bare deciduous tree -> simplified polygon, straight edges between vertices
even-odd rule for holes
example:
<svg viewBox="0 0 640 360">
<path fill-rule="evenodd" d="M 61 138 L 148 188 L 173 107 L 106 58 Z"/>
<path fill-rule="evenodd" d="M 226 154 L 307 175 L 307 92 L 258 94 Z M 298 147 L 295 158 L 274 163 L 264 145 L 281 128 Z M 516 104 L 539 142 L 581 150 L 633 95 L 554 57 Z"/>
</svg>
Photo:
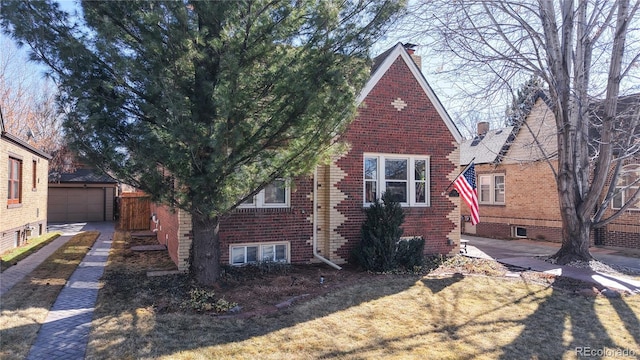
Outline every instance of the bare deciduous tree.
<svg viewBox="0 0 640 360">
<path fill-rule="evenodd" d="M 0 40 L 2 51 L 0 55 L 0 105 L 5 123 L 6 131 L 26 141 L 38 149 L 51 153 L 58 149 L 62 140 L 61 123 L 55 100 L 56 89 L 51 80 L 43 77 L 36 71 L 33 63 L 29 64 L 26 53 L 19 50 L 10 39 L 3 36 Z"/>
<path fill-rule="evenodd" d="M 449 57 L 448 68 L 440 74 L 454 75 L 459 80 L 468 79 L 464 86 L 467 108 L 473 106 L 473 99 L 484 99 L 484 107 L 488 105 L 487 99 L 510 99 L 516 87 L 532 76 L 539 77 L 546 85 L 556 122 L 558 149 L 557 157 L 548 160 L 556 174 L 562 221 L 563 241 L 561 249 L 554 255 L 560 263 L 592 259 L 589 250 L 589 235 L 591 230 L 612 221 L 619 213 L 603 218 L 604 211 L 616 195 L 615 183 L 623 161 L 638 156 L 640 127 L 637 113 L 616 118 L 621 89 L 629 93 L 640 90 L 640 34 L 638 30 L 640 1 L 566 0 L 561 1 L 543 0 L 533 1 L 425 0 L 418 3 L 413 10 L 413 31 L 433 54 Z M 595 101 L 603 104 L 596 120 L 592 110 Z M 639 200 L 640 191 L 626 199 L 629 205 Z M 598 134 L 596 143 L 590 134 L 595 128 Z"/>
</svg>

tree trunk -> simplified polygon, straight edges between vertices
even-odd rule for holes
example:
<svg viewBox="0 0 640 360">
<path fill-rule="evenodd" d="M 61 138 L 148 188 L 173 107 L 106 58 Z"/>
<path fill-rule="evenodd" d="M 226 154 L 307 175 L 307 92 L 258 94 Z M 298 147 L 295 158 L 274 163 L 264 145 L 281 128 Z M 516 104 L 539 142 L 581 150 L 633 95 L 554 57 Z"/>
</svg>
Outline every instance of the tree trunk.
<svg viewBox="0 0 640 360">
<path fill-rule="evenodd" d="M 575 261 L 589 261 L 593 259 L 589 251 L 590 222 L 581 220 L 578 216 L 569 217 L 565 215 L 563 218 L 563 228 L 562 232 L 563 236 L 561 248 L 551 258 L 555 258 L 558 264 L 566 264 Z"/>
<path fill-rule="evenodd" d="M 190 270 L 191 274 L 199 285 L 208 286 L 213 286 L 218 279 L 220 274 L 220 252 L 219 229 L 219 218 L 213 218 L 206 216 L 192 214 L 192 232 L 193 236 L 191 250 L 191 263 Z"/>
</svg>

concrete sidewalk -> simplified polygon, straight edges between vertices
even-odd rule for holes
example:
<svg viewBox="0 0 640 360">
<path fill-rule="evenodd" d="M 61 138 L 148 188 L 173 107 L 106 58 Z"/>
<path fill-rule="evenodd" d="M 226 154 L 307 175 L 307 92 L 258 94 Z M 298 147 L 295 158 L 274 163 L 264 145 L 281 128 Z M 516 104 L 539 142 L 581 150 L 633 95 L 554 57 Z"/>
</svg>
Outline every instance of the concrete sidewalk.
<svg viewBox="0 0 640 360">
<path fill-rule="evenodd" d="M 615 276 L 587 269 L 548 263 L 535 257 L 552 255 L 560 248 L 560 244 L 523 239 L 519 240 L 499 240 L 463 235 L 462 239 L 469 241 L 467 247 L 467 256 L 482 258 L 493 259 L 502 263 L 526 269 L 569 277 L 616 290 L 640 294 L 640 282 L 623 276 Z M 640 272 L 640 258 L 632 256 L 626 256 L 620 255 L 620 249 L 592 247 L 591 252 L 595 259 L 603 263 L 619 267 L 625 267 L 634 271 Z M 630 254 L 635 252 L 632 250 L 626 250 Z"/>
</svg>

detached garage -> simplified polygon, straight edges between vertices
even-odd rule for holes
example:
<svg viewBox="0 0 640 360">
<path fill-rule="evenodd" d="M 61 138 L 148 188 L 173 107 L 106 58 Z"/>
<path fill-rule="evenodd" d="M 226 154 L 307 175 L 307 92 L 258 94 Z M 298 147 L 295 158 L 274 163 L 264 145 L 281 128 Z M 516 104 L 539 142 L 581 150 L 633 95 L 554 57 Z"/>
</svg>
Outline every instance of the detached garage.
<svg viewBox="0 0 640 360">
<path fill-rule="evenodd" d="M 60 174 L 57 181 L 49 183 L 48 210 L 48 222 L 85 222 L 108 221 L 114 220 L 114 208 L 117 182 L 112 178 L 108 176 L 95 174 L 91 169 L 79 169 L 75 172 Z"/>
</svg>

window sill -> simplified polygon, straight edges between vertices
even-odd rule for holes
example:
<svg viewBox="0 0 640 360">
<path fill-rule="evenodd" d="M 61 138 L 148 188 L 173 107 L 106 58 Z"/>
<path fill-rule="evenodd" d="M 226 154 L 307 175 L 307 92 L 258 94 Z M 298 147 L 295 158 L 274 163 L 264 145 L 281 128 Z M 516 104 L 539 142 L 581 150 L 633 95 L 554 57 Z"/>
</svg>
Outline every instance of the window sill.
<svg viewBox="0 0 640 360">
<path fill-rule="evenodd" d="M 234 211 L 237 213 L 241 213 L 262 212 L 292 212 L 292 208 L 290 207 L 237 207 Z"/>
<path fill-rule="evenodd" d="M 420 209 L 429 208 L 432 207 L 428 204 L 411 205 L 407 204 L 402 204 L 401 202 L 400 206 L 403 208 L 410 209 L 415 208 Z M 373 205 L 372 203 L 365 203 L 364 205 L 363 203 L 363 208 L 366 209 Z"/>
<path fill-rule="evenodd" d="M 9 204 L 7 205 L 7 209 L 11 209 L 18 208 L 22 207 L 22 203 L 17 203 L 19 204 Z"/>
</svg>

